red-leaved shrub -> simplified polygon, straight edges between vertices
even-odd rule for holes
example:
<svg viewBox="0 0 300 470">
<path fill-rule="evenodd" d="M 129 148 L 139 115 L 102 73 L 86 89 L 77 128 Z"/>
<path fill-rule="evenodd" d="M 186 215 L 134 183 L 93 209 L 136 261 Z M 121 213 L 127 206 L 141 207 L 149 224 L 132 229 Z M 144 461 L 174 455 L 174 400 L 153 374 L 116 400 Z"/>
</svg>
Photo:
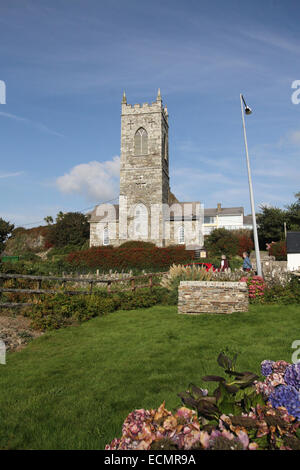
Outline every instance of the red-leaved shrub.
<svg viewBox="0 0 300 470">
<path fill-rule="evenodd" d="M 186 250 L 184 246 L 173 246 L 162 248 L 154 246 L 145 248 L 137 247 L 125 247 L 121 246 L 116 248 L 108 247 L 93 247 L 87 250 L 83 250 L 70 253 L 67 257 L 67 261 L 76 267 L 81 267 L 85 266 L 91 268 L 97 268 L 105 271 L 110 269 L 119 271 L 127 269 L 143 269 L 166 270 L 174 263 L 179 264 L 183 264 L 193 259 L 194 255 L 193 251 Z"/>
</svg>

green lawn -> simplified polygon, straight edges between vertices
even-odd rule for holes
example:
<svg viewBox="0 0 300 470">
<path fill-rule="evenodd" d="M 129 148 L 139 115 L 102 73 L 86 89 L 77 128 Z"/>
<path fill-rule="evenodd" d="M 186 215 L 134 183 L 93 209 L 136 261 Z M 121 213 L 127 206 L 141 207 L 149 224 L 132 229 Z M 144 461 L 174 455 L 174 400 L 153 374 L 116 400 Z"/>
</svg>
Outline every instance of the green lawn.
<svg viewBox="0 0 300 470">
<path fill-rule="evenodd" d="M 116 436 L 120 436 L 122 423 L 129 412 L 136 408 L 156 408 L 165 400 L 167 408 L 171 410 L 180 405 L 177 393 L 184 390 L 190 382 L 201 385 L 201 376 L 208 373 L 220 373 L 215 359 L 220 350 L 227 347 L 239 352 L 239 369 L 259 372 L 260 362 L 264 359 L 284 359 L 291 362 L 291 344 L 296 339 L 300 339 L 300 305 L 270 306 L 252 306 L 249 313 L 232 314 L 228 316 L 204 315 L 195 317 L 178 315 L 176 307 L 157 306 L 149 309 L 130 311 L 119 311 L 100 318 L 96 318 L 77 327 L 71 327 L 47 334 L 35 340 L 20 352 L 7 354 L 7 365 L 0 365 L 0 449 L 101 449 Z"/>
</svg>

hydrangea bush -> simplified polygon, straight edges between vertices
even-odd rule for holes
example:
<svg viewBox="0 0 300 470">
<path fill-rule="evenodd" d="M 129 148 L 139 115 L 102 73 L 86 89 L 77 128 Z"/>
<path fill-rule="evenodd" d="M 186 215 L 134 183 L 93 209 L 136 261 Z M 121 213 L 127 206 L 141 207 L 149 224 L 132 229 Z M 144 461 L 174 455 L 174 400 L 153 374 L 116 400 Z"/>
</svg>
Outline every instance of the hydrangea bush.
<svg viewBox="0 0 300 470">
<path fill-rule="evenodd" d="M 271 404 L 274 408 L 283 407 L 287 409 L 288 413 L 300 421 L 300 363 L 296 364 L 290 364 L 284 361 L 276 361 L 264 360 L 261 365 L 261 370 L 262 374 L 266 379 L 262 382 L 257 382 L 256 385 L 257 392 L 263 394 L 266 400 L 269 400 Z"/>
<path fill-rule="evenodd" d="M 255 300 L 260 300 L 260 298 L 264 296 L 264 292 L 266 288 L 266 286 L 265 282 L 263 278 L 259 276 L 255 276 L 247 277 L 245 276 L 240 279 L 241 282 L 246 282 L 248 287 L 250 300 L 254 301 Z"/>
<path fill-rule="evenodd" d="M 113 440 L 105 449 L 110 450 L 257 450 L 261 449 L 300 450 L 300 426 L 299 403 L 300 364 L 292 365 L 282 361 L 275 362 L 267 360 L 261 364 L 262 373 L 266 378 L 264 382 L 258 382 L 255 373 L 235 371 L 235 360 L 229 358 L 222 352 L 218 358 L 218 363 L 224 370 L 229 379 L 218 376 L 206 376 L 202 380 L 218 382 L 218 386 L 210 397 L 207 390 L 190 385 L 187 391 L 179 395 L 185 405 L 174 412 L 168 411 L 165 407 L 165 402 L 157 409 L 146 410 L 142 409 L 136 410 L 129 414 L 122 427 L 122 436 Z"/>
</svg>

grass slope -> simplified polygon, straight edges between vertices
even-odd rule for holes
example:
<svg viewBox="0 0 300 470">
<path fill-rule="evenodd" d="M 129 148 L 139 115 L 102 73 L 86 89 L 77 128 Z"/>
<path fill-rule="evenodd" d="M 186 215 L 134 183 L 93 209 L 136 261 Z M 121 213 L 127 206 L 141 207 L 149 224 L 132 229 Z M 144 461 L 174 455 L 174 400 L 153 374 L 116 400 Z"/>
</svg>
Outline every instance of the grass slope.
<svg viewBox="0 0 300 470">
<path fill-rule="evenodd" d="M 227 316 L 206 315 L 194 317 L 177 315 L 176 307 L 158 306 L 149 309 L 132 311 L 119 311 L 104 317 L 94 319 L 77 327 L 71 327 L 47 334 L 35 340 L 25 349 L 17 353 L 8 354 L 6 366 L 0 366 L 0 449 L 101 449 L 116 436 L 120 436 L 122 423 L 129 412 L 137 408 L 156 408 L 165 400 L 167 408 L 171 410 L 181 405 L 177 393 L 184 390 L 189 383 L 201 384 L 201 376 L 220 372 L 216 359 L 218 352 L 226 347 L 239 352 L 238 369 L 259 372 L 259 364 L 264 359 L 284 359 L 290 362 L 292 352 L 291 345 L 293 340 L 299 339 L 300 306 L 251 306 L 249 313 L 234 314 Z"/>
</svg>

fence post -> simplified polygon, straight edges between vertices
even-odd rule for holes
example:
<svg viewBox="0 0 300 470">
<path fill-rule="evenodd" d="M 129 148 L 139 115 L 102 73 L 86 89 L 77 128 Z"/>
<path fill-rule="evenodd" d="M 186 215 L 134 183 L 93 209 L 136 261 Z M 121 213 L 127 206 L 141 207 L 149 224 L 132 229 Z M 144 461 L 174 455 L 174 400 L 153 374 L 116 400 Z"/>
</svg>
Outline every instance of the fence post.
<svg viewBox="0 0 300 470">
<path fill-rule="evenodd" d="M 153 281 L 152 274 L 149 278 L 149 285 L 150 291 L 152 289 L 153 285 Z"/>
<path fill-rule="evenodd" d="M 92 293 L 93 285 L 93 281 L 90 281 L 90 296 Z"/>
<path fill-rule="evenodd" d="M 135 284 L 135 280 L 133 277 L 131 280 L 131 287 L 132 291 L 135 291 L 135 287 L 136 289 Z"/>
<path fill-rule="evenodd" d="M 111 291 L 111 281 L 108 281 L 107 284 L 107 290 L 109 294 Z"/>
</svg>

